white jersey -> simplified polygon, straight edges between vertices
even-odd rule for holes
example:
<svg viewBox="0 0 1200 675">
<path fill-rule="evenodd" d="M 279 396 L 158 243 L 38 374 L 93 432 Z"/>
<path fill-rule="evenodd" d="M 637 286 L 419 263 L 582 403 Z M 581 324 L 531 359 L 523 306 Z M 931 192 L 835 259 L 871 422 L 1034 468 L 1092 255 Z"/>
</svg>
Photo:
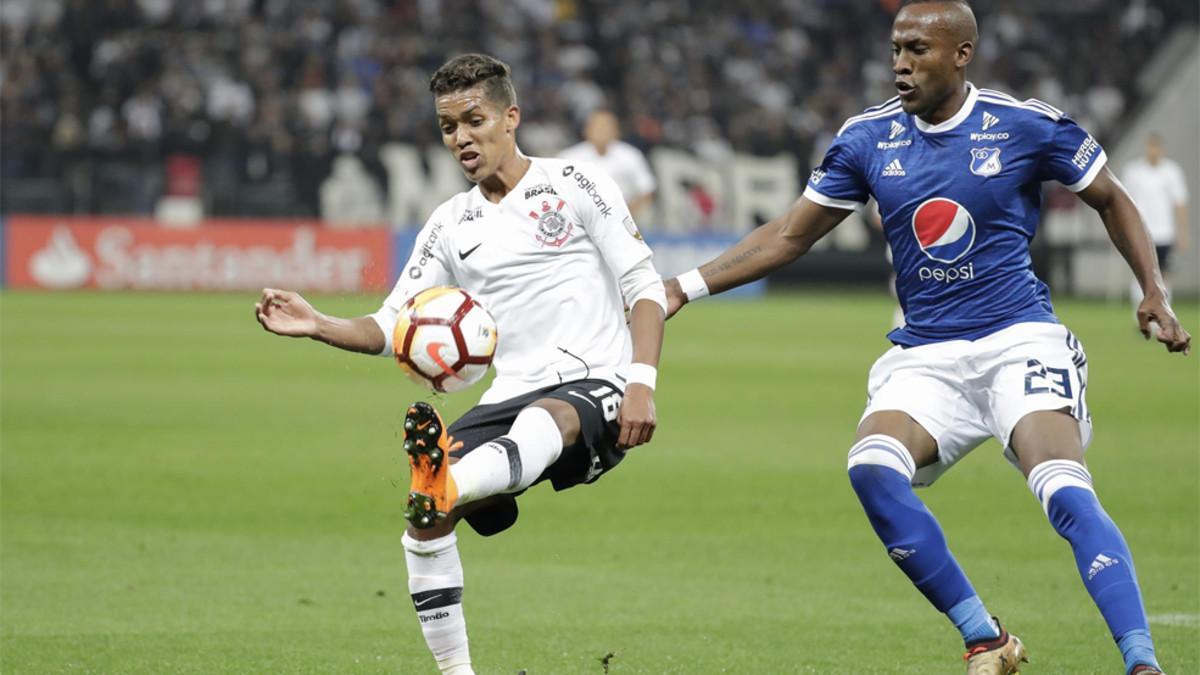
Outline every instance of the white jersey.
<svg viewBox="0 0 1200 675">
<path fill-rule="evenodd" d="M 622 387 L 633 351 L 618 279 L 651 256 L 614 182 L 595 167 L 556 159 L 533 158 L 525 175 L 499 203 L 488 202 L 477 186 L 439 205 L 420 232 L 412 254 L 381 309 L 373 316 L 390 341 L 395 320 L 407 299 L 427 288 L 444 285 L 463 287 L 491 313 L 498 325 L 498 343 L 494 362 L 496 378 L 479 403 L 496 403 L 548 386 L 586 378 L 604 379 Z"/>
<path fill-rule="evenodd" d="M 1187 187 L 1182 171 L 1176 162 L 1163 157 L 1157 164 L 1152 164 L 1144 159 L 1135 160 L 1128 165 L 1122 175 L 1122 181 L 1136 205 L 1156 245 L 1174 244 L 1176 236 L 1175 208 L 1187 203 Z"/>
<path fill-rule="evenodd" d="M 656 180 L 644 155 L 636 147 L 618 140 L 611 142 L 602 156 L 590 142 L 583 142 L 567 148 L 559 154 L 559 158 L 577 162 L 585 162 L 597 166 L 615 181 L 626 200 L 633 200 L 656 190 Z"/>
</svg>

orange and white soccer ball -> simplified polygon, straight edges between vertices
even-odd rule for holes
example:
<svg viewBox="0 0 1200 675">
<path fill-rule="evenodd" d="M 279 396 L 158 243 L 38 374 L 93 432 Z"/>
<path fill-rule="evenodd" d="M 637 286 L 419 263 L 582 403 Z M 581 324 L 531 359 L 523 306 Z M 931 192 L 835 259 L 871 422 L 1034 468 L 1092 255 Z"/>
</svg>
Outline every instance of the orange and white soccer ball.
<svg viewBox="0 0 1200 675">
<path fill-rule="evenodd" d="M 479 381 L 486 373 L 492 362 L 497 342 L 497 326 L 491 314 L 464 290 L 451 287 L 434 287 L 420 292 L 407 301 L 398 318 L 393 332 L 393 353 L 398 364 L 415 383 L 439 392 L 452 392 L 464 389 Z"/>
</svg>

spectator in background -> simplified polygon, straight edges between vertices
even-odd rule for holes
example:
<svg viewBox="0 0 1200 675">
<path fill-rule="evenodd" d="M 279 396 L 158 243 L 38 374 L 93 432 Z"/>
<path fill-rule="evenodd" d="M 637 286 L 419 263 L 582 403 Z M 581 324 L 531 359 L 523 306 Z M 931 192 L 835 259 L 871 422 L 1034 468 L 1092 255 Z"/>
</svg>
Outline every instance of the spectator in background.
<svg viewBox="0 0 1200 675">
<path fill-rule="evenodd" d="M 1173 248 L 1185 250 L 1189 244 L 1189 225 L 1187 209 L 1187 188 L 1183 172 L 1178 164 L 1165 156 L 1161 137 L 1156 133 L 1151 133 L 1147 138 L 1144 156 L 1129 163 L 1125 168 L 1121 178 L 1127 190 L 1138 208 L 1153 240 L 1164 277 L 1168 275 Z M 1136 309 L 1143 296 L 1135 279 L 1131 288 L 1131 298 Z"/>
<path fill-rule="evenodd" d="M 609 175 L 619 187 L 635 220 L 640 220 L 649 215 L 657 182 L 643 153 L 635 147 L 619 139 L 620 132 L 617 118 L 614 113 L 606 109 L 596 109 L 588 116 L 584 131 L 584 141 L 561 151 L 560 158 L 594 164 Z"/>
</svg>

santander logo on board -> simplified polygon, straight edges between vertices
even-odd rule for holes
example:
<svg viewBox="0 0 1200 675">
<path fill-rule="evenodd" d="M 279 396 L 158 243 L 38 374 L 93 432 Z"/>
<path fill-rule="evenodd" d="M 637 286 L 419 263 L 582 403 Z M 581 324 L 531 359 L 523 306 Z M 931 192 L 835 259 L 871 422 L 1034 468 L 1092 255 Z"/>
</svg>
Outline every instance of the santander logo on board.
<svg viewBox="0 0 1200 675">
<path fill-rule="evenodd" d="M 58 289 L 68 289 L 83 286 L 90 278 L 93 267 L 93 261 L 79 246 L 68 228 L 60 225 L 54 229 L 46 246 L 33 254 L 29 261 L 29 273 L 38 283 L 47 288 Z"/>
<path fill-rule="evenodd" d="M 915 209 L 912 220 L 912 226 L 915 238 L 923 253 L 931 260 L 950 265 L 964 257 L 972 249 L 976 235 L 976 225 L 971 215 L 964 206 L 950 199 L 940 197 L 927 200 Z M 931 280 L 948 283 L 961 279 L 974 278 L 973 262 L 959 267 L 943 268 L 920 267 L 917 274 L 921 280 Z"/>
</svg>

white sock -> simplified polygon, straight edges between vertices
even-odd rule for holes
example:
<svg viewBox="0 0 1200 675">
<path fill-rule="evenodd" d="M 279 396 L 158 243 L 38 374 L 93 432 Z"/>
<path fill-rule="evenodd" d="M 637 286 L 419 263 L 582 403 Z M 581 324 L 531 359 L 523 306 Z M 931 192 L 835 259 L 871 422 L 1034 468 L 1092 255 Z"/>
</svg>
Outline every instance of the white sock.
<svg viewBox="0 0 1200 675">
<path fill-rule="evenodd" d="M 445 536 L 427 541 L 416 540 L 405 533 L 402 539 L 409 577 L 409 588 L 425 640 L 437 663 L 441 673 L 456 675 L 473 675 L 471 664 L 465 620 L 462 605 L 463 573 L 456 542 L 456 536 L 453 532 Z"/>
<path fill-rule="evenodd" d="M 528 487 L 562 454 L 562 435 L 551 414 L 543 408 L 527 407 L 518 414 L 507 434 L 483 444 L 449 467 L 459 492 L 458 504 L 463 504 L 496 494 L 519 491 Z"/>
</svg>

